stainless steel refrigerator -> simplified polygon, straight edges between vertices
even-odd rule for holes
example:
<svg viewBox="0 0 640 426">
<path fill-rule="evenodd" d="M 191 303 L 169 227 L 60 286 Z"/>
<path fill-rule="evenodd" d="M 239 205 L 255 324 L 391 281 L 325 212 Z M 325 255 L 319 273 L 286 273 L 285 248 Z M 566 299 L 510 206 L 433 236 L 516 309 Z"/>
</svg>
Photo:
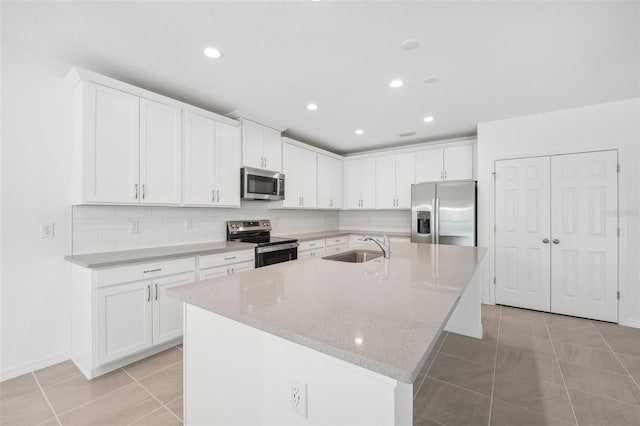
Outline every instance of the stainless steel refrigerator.
<svg viewBox="0 0 640 426">
<path fill-rule="evenodd" d="M 418 243 L 445 244 L 454 245 L 477 246 L 477 190 L 475 181 L 453 181 L 451 182 L 421 183 L 412 185 L 411 195 L 412 203 L 412 226 L 411 241 Z"/>
</svg>

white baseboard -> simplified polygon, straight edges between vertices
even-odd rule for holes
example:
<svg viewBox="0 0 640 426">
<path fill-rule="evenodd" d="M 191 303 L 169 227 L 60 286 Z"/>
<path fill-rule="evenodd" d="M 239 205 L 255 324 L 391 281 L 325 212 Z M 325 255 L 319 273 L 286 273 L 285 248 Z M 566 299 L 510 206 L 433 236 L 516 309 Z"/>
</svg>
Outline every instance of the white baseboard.
<svg viewBox="0 0 640 426">
<path fill-rule="evenodd" d="M 70 353 L 64 352 L 41 358 L 5 368 L 0 371 L 0 382 L 1 382 L 44 368 L 63 362 L 70 359 Z"/>
<path fill-rule="evenodd" d="M 621 321 L 620 324 L 621 325 L 636 328 L 640 328 L 640 320 L 632 319 L 626 319 L 628 320 Z"/>
<path fill-rule="evenodd" d="M 462 335 L 479 339 L 483 338 L 483 330 L 482 326 L 471 328 L 457 326 L 455 325 L 447 324 L 445 327 L 445 331 L 446 331 Z"/>
</svg>

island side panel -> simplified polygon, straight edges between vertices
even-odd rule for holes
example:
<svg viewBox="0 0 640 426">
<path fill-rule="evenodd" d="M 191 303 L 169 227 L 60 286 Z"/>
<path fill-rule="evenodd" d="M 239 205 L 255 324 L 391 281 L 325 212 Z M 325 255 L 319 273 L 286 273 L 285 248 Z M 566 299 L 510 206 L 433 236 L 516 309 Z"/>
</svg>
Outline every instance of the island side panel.
<svg viewBox="0 0 640 426">
<path fill-rule="evenodd" d="M 481 318 L 481 305 L 482 301 L 481 280 L 482 272 L 486 259 L 486 255 L 477 266 L 465 290 L 462 294 L 458 302 L 445 327 L 445 330 L 454 333 L 476 338 L 482 338 L 483 332 Z"/>
<path fill-rule="evenodd" d="M 291 425 L 297 424 L 318 425 L 410 425 L 412 421 L 412 384 L 402 383 L 374 372 L 348 363 L 193 306 L 185 304 L 185 425 L 264 425 L 268 424 Z M 291 410 L 289 394 L 293 382 L 306 384 L 307 400 L 307 420 Z"/>
</svg>

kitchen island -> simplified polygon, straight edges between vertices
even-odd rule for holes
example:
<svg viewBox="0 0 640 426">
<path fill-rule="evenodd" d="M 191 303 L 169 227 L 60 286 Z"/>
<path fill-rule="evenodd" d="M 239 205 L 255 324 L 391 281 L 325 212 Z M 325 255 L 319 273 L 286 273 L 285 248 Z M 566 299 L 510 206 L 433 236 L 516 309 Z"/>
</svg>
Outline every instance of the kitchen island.
<svg viewBox="0 0 640 426">
<path fill-rule="evenodd" d="M 443 329 L 477 337 L 483 335 L 480 320 L 480 267 L 486 248 L 403 243 L 395 243 L 389 260 L 382 257 L 363 263 L 351 263 L 315 258 L 283 263 L 246 272 L 169 289 L 167 294 L 185 302 L 185 424 L 333 424 L 412 424 L 413 383 Z"/>
</svg>

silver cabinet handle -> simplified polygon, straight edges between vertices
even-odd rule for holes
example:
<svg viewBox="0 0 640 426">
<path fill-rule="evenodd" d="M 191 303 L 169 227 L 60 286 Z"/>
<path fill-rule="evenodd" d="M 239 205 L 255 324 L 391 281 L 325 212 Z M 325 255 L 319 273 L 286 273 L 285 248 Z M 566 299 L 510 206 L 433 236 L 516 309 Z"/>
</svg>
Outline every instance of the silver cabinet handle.
<svg viewBox="0 0 640 426">
<path fill-rule="evenodd" d="M 215 200 L 215 192 L 213 188 L 211 191 L 211 202 L 214 202 Z"/>
<path fill-rule="evenodd" d="M 234 268 L 231 268 L 231 274 L 235 274 Z"/>
<path fill-rule="evenodd" d="M 267 158 L 266 156 L 264 160 L 265 166 L 264 165 L 265 169 L 267 166 Z"/>
<path fill-rule="evenodd" d="M 145 185 L 146 184 L 142 184 L 142 199 L 145 199 L 146 194 Z"/>
<path fill-rule="evenodd" d="M 545 244 L 548 244 L 549 243 L 549 239 L 547 238 L 545 238 L 541 241 Z"/>
<path fill-rule="evenodd" d="M 557 239 L 553 239 L 552 241 L 554 244 L 558 244 L 561 242 Z"/>
<path fill-rule="evenodd" d="M 445 169 L 444 174 L 444 178 L 446 181 L 447 177 L 447 173 Z"/>
<path fill-rule="evenodd" d="M 309 244 L 309 247 L 313 247 L 317 245 L 315 243 L 313 244 Z"/>
<path fill-rule="evenodd" d="M 158 285 L 159 284 L 155 283 L 155 299 L 157 302 L 158 298 Z"/>
<path fill-rule="evenodd" d="M 224 260 L 232 260 L 236 258 L 236 256 L 231 256 L 233 257 L 225 257 Z"/>
<path fill-rule="evenodd" d="M 441 170 L 441 180 L 444 180 L 443 170 L 442 172 Z"/>
<path fill-rule="evenodd" d="M 137 201 L 138 197 L 138 184 L 135 184 L 134 186 L 135 190 L 135 194 L 134 196 Z"/>
<path fill-rule="evenodd" d="M 149 285 L 147 285 L 148 300 L 147 301 L 149 302 L 151 298 L 151 286 Z"/>
<path fill-rule="evenodd" d="M 162 268 L 156 268 L 158 269 L 146 270 L 142 272 L 144 273 L 148 273 L 157 272 L 161 271 Z"/>
</svg>

